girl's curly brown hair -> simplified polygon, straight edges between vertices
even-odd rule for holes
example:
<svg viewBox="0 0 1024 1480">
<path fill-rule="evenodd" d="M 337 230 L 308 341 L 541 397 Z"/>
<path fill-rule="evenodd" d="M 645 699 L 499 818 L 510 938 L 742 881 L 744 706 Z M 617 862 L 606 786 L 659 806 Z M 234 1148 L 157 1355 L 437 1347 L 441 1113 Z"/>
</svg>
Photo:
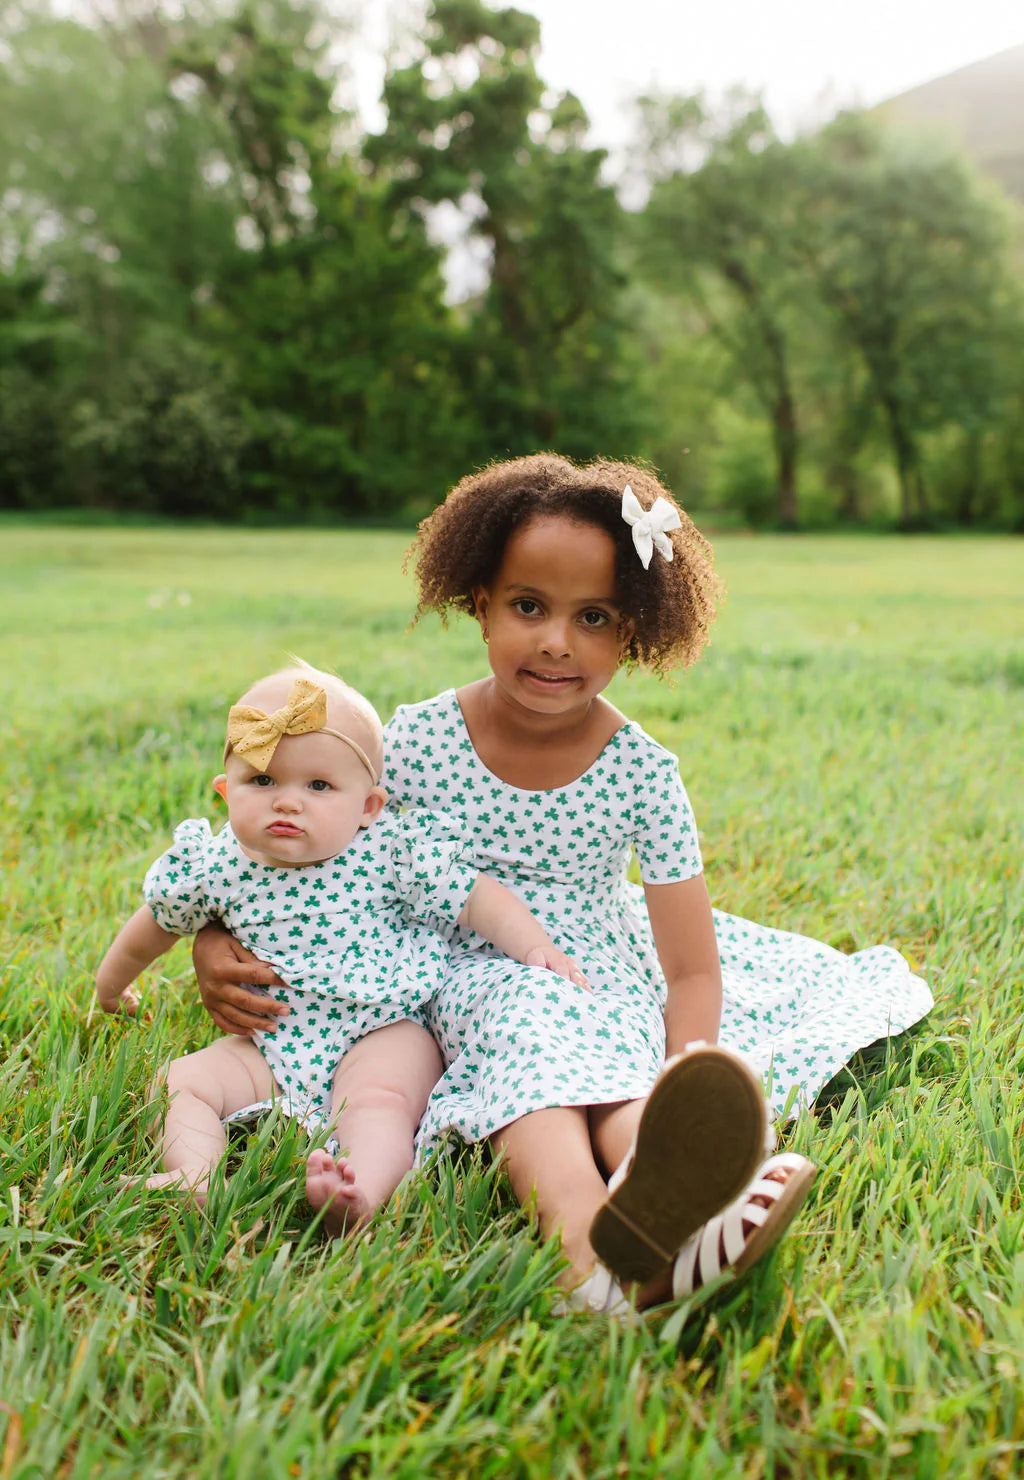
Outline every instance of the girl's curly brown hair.
<svg viewBox="0 0 1024 1480">
<path fill-rule="evenodd" d="M 557 516 L 606 530 L 616 545 L 615 571 L 618 603 L 634 629 L 622 659 L 660 672 L 694 663 L 703 648 L 724 586 L 714 572 L 711 547 L 654 474 L 632 464 L 602 461 L 581 465 L 554 454 L 544 453 L 493 464 L 462 479 L 421 525 L 404 563 L 414 565 L 419 595 L 416 617 L 434 610 L 445 620 L 450 608 L 474 614 L 473 588 L 491 585 L 512 532 L 535 518 Z M 634 547 L 631 529 L 621 516 L 622 492 L 628 482 L 643 509 L 649 509 L 660 495 L 678 509 L 682 526 L 669 534 L 675 558 L 668 562 L 656 553 L 645 572 Z"/>
</svg>

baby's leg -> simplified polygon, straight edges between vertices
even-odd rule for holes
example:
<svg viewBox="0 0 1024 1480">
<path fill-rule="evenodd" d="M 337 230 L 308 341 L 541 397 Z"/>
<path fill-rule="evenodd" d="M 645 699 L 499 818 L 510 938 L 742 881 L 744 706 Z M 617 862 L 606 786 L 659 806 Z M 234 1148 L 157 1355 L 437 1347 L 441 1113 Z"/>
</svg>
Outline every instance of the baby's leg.
<svg viewBox="0 0 1024 1480">
<path fill-rule="evenodd" d="M 274 1077 L 256 1046 L 248 1039 L 226 1036 L 201 1051 L 168 1062 L 150 1093 L 155 1096 L 166 1083 L 170 1103 L 160 1136 L 164 1172 L 146 1179 L 147 1188 L 181 1185 L 192 1189 L 202 1200 L 208 1186 L 210 1174 L 223 1155 L 227 1139 L 221 1118 L 253 1102 L 269 1097 L 274 1091 Z"/>
<path fill-rule="evenodd" d="M 306 1189 L 308 1202 L 317 1210 L 325 1208 L 324 1226 L 333 1237 L 351 1231 L 367 1221 L 377 1209 L 386 1203 L 413 1162 L 415 1133 L 431 1091 L 443 1069 L 440 1053 L 431 1035 L 415 1022 L 405 1020 L 368 1034 L 345 1055 L 336 1072 L 332 1100 L 336 1136 L 345 1153 L 334 1161 L 326 1151 L 313 1151 L 307 1163 Z"/>
</svg>

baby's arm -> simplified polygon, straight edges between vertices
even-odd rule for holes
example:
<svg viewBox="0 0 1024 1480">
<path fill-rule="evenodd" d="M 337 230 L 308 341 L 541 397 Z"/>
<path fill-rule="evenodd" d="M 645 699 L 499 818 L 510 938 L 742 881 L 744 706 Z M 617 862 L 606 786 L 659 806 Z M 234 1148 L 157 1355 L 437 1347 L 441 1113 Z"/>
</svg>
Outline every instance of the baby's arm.
<svg viewBox="0 0 1024 1480">
<path fill-rule="evenodd" d="M 123 1011 L 133 1017 L 138 1011 L 139 999 L 130 986 L 145 968 L 172 946 L 177 938 L 158 925 L 149 906 L 142 906 L 120 931 L 102 961 L 96 975 L 96 993 L 99 1004 L 106 1013 Z"/>
<path fill-rule="evenodd" d="M 645 884 L 645 896 L 655 944 L 668 989 L 665 1013 L 667 1056 L 681 1052 L 690 1041 L 701 1039 L 713 1044 L 718 1037 L 722 999 L 721 966 L 710 903 L 703 873 L 683 881 L 659 885 Z"/>
<path fill-rule="evenodd" d="M 498 881 L 484 874 L 479 874 L 457 922 L 477 932 L 508 956 L 527 965 L 548 968 L 582 988 L 588 985 L 577 964 L 555 946 L 547 933 L 522 901 Z"/>
</svg>

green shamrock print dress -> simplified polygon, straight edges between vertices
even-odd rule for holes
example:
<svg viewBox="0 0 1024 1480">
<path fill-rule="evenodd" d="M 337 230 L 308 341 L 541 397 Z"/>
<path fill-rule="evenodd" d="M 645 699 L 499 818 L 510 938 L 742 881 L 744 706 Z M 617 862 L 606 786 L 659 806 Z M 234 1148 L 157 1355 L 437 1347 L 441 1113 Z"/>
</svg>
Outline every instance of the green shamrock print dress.
<svg viewBox="0 0 1024 1480">
<path fill-rule="evenodd" d="M 394 806 L 441 808 L 464 823 L 476 867 L 503 882 L 525 901 L 559 946 L 578 961 L 594 990 L 579 989 L 550 972 L 519 966 L 461 927 L 454 932 L 449 972 L 425 1012 L 448 1066 L 432 1095 L 418 1135 L 421 1158 L 450 1131 L 474 1142 L 532 1110 L 605 1103 L 646 1095 L 664 1061 L 664 985 L 641 888 L 627 881 L 626 870 L 634 853 L 645 883 L 681 882 L 703 871 L 696 826 L 674 757 L 632 721 L 623 725 L 587 773 L 563 788 L 533 792 L 508 785 L 486 769 L 473 747 L 452 689 L 422 703 L 400 707 L 386 730 L 385 783 Z M 714 912 L 724 980 L 722 1042 L 748 1055 L 763 1074 L 777 1112 L 807 1104 L 858 1048 L 909 1027 L 932 1007 L 931 993 L 896 951 L 883 945 L 848 956 L 813 940 Z"/>
<path fill-rule="evenodd" d="M 284 1109 L 311 1124 L 329 1113 L 334 1072 L 341 1057 L 370 1031 L 409 1017 L 423 1023 L 422 1009 L 443 979 L 449 951 L 439 932 L 449 932 L 467 901 L 478 871 L 465 861 L 462 830 L 435 813 L 420 811 L 397 817 L 387 813 L 357 835 L 346 851 L 322 863 L 291 868 L 272 867 L 253 862 L 243 853 L 228 823 L 215 835 L 206 819 L 187 819 L 175 829 L 173 845 L 149 868 L 142 890 L 159 926 L 176 935 L 193 934 L 212 920 L 220 920 L 243 945 L 276 969 L 288 986 L 269 993 L 290 1006 L 290 1013 L 275 1033 L 252 1035 L 283 1093 Z"/>
</svg>

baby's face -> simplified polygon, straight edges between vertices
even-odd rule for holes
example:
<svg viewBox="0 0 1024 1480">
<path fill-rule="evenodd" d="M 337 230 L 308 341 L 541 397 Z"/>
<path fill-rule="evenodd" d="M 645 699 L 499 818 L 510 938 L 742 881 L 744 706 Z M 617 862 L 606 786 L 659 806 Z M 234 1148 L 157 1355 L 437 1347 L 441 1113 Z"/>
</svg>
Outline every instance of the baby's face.
<svg viewBox="0 0 1024 1480">
<path fill-rule="evenodd" d="M 227 802 L 232 829 L 244 852 L 255 861 L 274 867 L 298 867 L 324 861 L 346 850 L 361 827 L 368 826 L 380 814 L 387 794 L 373 783 L 363 763 L 342 740 L 321 732 L 311 734 L 281 737 L 266 773 L 256 770 L 233 752 L 228 755 L 224 775 L 215 782 Z"/>
</svg>

